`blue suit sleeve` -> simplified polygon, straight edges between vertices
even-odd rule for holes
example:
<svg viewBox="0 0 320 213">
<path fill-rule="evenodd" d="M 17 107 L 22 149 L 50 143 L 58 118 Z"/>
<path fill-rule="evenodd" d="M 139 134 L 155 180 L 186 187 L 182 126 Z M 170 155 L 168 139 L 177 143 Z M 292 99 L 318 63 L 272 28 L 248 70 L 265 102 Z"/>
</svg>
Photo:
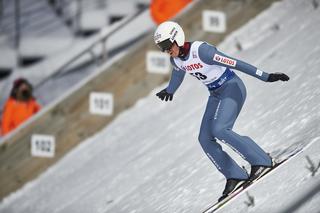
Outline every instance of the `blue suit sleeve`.
<svg viewBox="0 0 320 213">
<path fill-rule="evenodd" d="M 213 46 L 206 43 L 204 43 L 200 45 L 199 50 L 199 56 L 202 61 L 208 64 L 213 65 L 217 65 L 227 67 L 231 69 L 235 69 L 252 76 L 259 79 L 263 81 L 267 81 L 269 74 L 258 69 L 254 66 L 245 62 L 231 57 L 217 50 L 217 48 Z"/>
<path fill-rule="evenodd" d="M 168 87 L 166 89 L 167 92 L 171 94 L 174 94 L 181 84 L 182 83 L 185 76 L 185 72 L 182 70 L 178 69 L 176 65 L 174 63 L 172 59 L 171 62 L 172 63 L 174 68 L 173 69 L 171 75 L 171 79 L 170 79 Z"/>
</svg>

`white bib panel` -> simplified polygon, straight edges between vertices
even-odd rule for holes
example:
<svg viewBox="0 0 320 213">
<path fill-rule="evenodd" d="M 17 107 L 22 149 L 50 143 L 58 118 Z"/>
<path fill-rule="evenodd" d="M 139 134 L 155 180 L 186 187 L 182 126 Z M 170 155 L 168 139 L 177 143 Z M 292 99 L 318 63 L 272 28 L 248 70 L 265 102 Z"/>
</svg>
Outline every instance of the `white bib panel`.
<svg viewBox="0 0 320 213">
<path fill-rule="evenodd" d="M 194 76 L 199 80 L 206 85 L 211 83 L 215 81 L 220 78 L 225 71 L 227 67 L 224 67 L 216 65 L 209 65 L 200 60 L 199 55 L 199 46 L 204 42 L 196 41 L 191 44 L 188 60 L 184 61 L 177 57 L 173 59 L 177 67 L 182 70 Z"/>
</svg>

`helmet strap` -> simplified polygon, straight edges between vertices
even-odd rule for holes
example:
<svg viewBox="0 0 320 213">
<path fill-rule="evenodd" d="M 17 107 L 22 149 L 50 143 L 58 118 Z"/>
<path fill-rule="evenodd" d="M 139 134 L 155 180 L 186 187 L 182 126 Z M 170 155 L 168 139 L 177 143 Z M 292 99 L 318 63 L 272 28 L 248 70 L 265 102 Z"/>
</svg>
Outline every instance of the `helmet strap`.
<svg viewBox="0 0 320 213">
<path fill-rule="evenodd" d="M 183 59 L 189 54 L 191 43 L 189 42 L 185 42 L 183 46 L 179 47 L 179 53 L 178 57 L 182 59 Z"/>
</svg>

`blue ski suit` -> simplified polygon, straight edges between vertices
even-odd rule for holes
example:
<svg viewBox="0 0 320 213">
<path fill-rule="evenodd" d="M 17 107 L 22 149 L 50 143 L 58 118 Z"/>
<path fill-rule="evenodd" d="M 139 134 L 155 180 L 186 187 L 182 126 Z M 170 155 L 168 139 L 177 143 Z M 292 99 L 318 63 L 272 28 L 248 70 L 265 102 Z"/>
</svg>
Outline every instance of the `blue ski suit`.
<svg viewBox="0 0 320 213">
<path fill-rule="evenodd" d="M 205 153 L 223 175 L 228 179 L 247 179 L 248 175 L 246 171 L 239 166 L 222 148 L 217 139 L 226 144 L 252 165 L 267 166 L 271 166 L 272 162 L 271 158 L 250 138 L 246 136 L 241 136 L 232 130 L 236 120 L 246 99 L 246 89 L 241 79 L 231 69 L 235 69 L 257 78 L 263 81 L 267 81 L 269 74 L 260 70 L 253 66 L 247 63 L 228 56 L 217 50 L 217 48 L 207 43 L 199 41 L 191 42 L 189 53 L 182 59 L 178 57 L 170 58 L 173 68 L 170 81 L 166 91 L 173 95 L 184 79 L 185 73 L 189 73 L 198 79 L 208 87 L 210 94 L 202 121 L 199 136 L 199 141 Z"/>
</svg>

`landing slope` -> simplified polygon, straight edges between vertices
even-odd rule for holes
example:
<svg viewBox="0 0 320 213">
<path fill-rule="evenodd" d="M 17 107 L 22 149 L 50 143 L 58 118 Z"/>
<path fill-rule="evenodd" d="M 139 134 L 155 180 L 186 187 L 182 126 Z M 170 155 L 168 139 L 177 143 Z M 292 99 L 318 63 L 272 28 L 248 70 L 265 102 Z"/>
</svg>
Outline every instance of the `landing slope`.
<svg viewBox="0 0 320 213">
<path fill-rule="evenodd" d="M 174 98 L 174 102 L 162 103 L 153 95 L 163 87 L 157 88 L 147 97 L 138 102 L 134 107 L 123 113 L 109 126 L 82 144 L 36 180 L 28 184 L 22 189 L 6 198 L 0 205 L 0 212 L 33 212 L 171 212 L 199 212 L 214 200 L 218 198 L 224 187 L 224 180 L 206 157 L 197 141 L 198 131 L 208 94 L 205 88 L 193 78 L 187 77 Z M 251 77 L 240 74 L 247 86 L 248 98 L 234 129 L 241 134 L 248 135 L 258 142 L 262 147 L 276 157 L 283 155 L 298 147 L 305 146 L 319 137 L 320 111 L 319 107 L 320 95 L 319 81 L 320 77 L 320 46 L 319 42 L 320 30 L 317 26 L 320 21 L 319 8 L 315 10 L 310 1 L 288 0 L 276 4 L 229 37 L 219 48 L 223 51 L 249 62 L 268 72 L 286 72 L 292 79 L 286 83 L 265 83 Z M 242 51 L 236 49 L 241 43 Z M 292 171 L 292 176 L 299 171 Z M 240 164 L 247 165 L 239 159 Z M 285 192 L 281 198 L 285 199 Z"/>
</svg>

